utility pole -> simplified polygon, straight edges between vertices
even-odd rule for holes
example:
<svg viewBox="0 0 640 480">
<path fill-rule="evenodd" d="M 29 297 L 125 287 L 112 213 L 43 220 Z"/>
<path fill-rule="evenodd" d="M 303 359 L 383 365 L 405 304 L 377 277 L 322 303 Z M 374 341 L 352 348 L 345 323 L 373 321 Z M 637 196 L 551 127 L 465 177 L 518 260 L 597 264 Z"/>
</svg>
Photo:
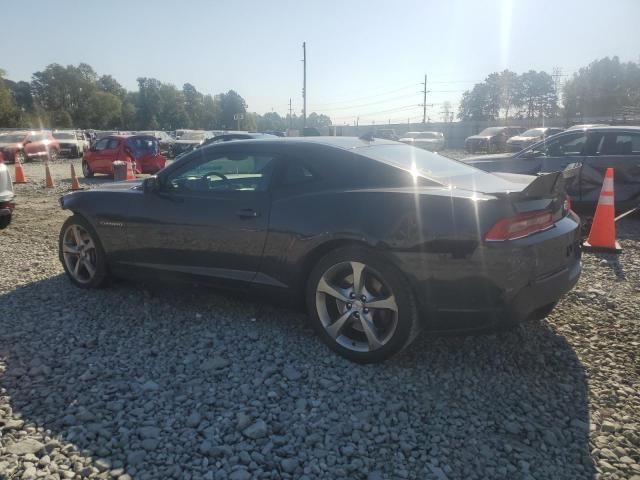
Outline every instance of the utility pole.
<svg viewBox="0 0 640 480">
<path fill-rule="evenodd" d="M 292 110 L 292 100 L 290 97 L 289 106 L 289 128 L 291 131 L 293 127 Z"/>
<path fill-rule="evenodd" d="M 426 111 L 427 105 L 426 105 L 427 85 L 427 74 L 424 75 L 423 92 L 423 118 L 422 123 L 425 124 L 426 122 Z"/>
<path fill-rule="evenodd" d="M 426 100 L 427 94 L 429 91 L 427 89 L 427 74 L 425 74 L 424 78 L 424 82 L 421 83 L 424 87 L 421 93 L 423 93 L 423 103 L 418 106 L 423 106 L 423 116 L 422 123 L 425 124 L 427 120 L 426 112 L 427 106 L 433 106 L 433 104 L 426 104 Z"/>
<path fill-rule="evenodd" d="M 306 129 L 307 123 L 306 99 L 307 98 L 306 77 L 306 42 L 303 42 L 303 87 L 302 91 L 303 99 L 303 125 Z"/>
</svg>

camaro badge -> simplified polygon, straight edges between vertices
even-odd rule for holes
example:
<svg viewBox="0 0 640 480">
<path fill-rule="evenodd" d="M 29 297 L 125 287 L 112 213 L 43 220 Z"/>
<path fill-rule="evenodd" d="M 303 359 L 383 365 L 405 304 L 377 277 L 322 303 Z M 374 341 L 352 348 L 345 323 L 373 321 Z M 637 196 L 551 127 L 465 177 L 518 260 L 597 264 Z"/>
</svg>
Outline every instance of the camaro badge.
<svg viewBox="0 0 640 480">
<path fill-rule="evenodd" d="M 124 227 L 124 224 L 121 222 L 101 221 L 99 221 L 99 224 L 102 226 L 114 227 L 118 227 L 120 228 Z"/>
</svg>

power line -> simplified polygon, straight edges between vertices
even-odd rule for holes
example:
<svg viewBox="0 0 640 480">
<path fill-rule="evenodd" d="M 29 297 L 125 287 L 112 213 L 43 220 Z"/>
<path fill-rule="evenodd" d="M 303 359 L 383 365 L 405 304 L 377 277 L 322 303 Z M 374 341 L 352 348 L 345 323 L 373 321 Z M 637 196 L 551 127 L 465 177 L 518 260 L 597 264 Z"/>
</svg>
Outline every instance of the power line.
<svg viewBox="0 0 640 480">
<path fill-rule="evenodd" d="M 409 98 L 415 96 L 415 94 L 408 94 L 377 101 L 364 104 L 354 105 L 348 105 L 339 107 L 329 108 L 322 109 L 325 111 L 330 111 L 328 112 L 339 110 L 351 109 L 360 108 L 366 107 L 372 105 L 381 104 L 401 99 Z"/>
<path fill-rule="evenodd" d="M 364 100 L 368 99 L 392 94 L 410 88 L 414 88 L 422 83 L 413 83 L 408 85 L 392 90 L 381 93 L 347 99 L 339 100 L 317 104 L 313 104 L 314 107 L 323 107 L 329 105 L 342 104 L 346 102 L 351 102 Z"/>
</svg>

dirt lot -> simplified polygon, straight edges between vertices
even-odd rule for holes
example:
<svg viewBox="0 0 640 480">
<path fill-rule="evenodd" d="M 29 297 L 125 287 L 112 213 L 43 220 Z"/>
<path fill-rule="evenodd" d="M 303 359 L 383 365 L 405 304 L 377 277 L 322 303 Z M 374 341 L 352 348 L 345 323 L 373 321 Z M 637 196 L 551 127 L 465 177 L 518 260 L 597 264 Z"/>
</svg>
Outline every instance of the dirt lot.
<svg viewBox="0 0 640 480">
<path fill-rule="evenodd" d="M 55 191 L 42 189 L 43 168 L 39 163 L 25 165 L 29 184 L 16 186 L 18 204 L 13 224 L 0 235 L 0 478 L 228 479 L 273 478 L 438 479 L 640 479 L 640 312 L 640 220 L 628 217 L 618 225 L 624 252 L 619 256 L 585 254 L 583 278 L 546 321 L 526 323 L 514 331 L 491 335 L 437 338 L 423 334 L 405 353 L 382 365 L 357 366 L 331 354 L 309 330 L 301 313 L 214 292 L 152 287 L 126 281 L 96 292 L 73 288 L 63 276 L 57 256 L 57 233 L 68 213 L 60 210 L 56 198 L 69 187 L 69 161 L 62 161 L 51 167 L 57 184 Z M 111 179 L 94 179 L 89 186 Z"/>
</svg>

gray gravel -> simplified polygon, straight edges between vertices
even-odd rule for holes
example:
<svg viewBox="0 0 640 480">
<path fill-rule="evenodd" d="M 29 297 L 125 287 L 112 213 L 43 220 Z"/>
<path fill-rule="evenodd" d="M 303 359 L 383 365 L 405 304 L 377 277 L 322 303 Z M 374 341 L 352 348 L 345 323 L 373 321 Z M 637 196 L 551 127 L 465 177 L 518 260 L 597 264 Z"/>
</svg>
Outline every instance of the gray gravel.
<svg viewBox="0 0 640 480">
<path fill-rule="evenodd" d="M 57 194 L 32 184 L 18 186 L 18 208 L 14 224 L 0 236 L 0 478 L 207 479 L 297 478 L 304 479 L 579 479 L 583 478 L 640 479 L 640 420 L 638 300 L 640 296 L 640 221 L 630 217 L 619 226 L 624 252 L 620 257 L 586 255 L 584 277 L 547 321 L 528 323 L 511 332 L 483 336 L 418 338 L 407 352 L 382 365 L 357 366 L 331 353 L 317 339 L 298 312 L 207 291 L 123 282 L 105 290 L 85 291 L 72 287 L 63 276 L 56 254 L 57 233 L 66 215 L 57 208 Z M 63 163 L 53 168 L 63 191 L 69 164 Z"/>
</svg>

